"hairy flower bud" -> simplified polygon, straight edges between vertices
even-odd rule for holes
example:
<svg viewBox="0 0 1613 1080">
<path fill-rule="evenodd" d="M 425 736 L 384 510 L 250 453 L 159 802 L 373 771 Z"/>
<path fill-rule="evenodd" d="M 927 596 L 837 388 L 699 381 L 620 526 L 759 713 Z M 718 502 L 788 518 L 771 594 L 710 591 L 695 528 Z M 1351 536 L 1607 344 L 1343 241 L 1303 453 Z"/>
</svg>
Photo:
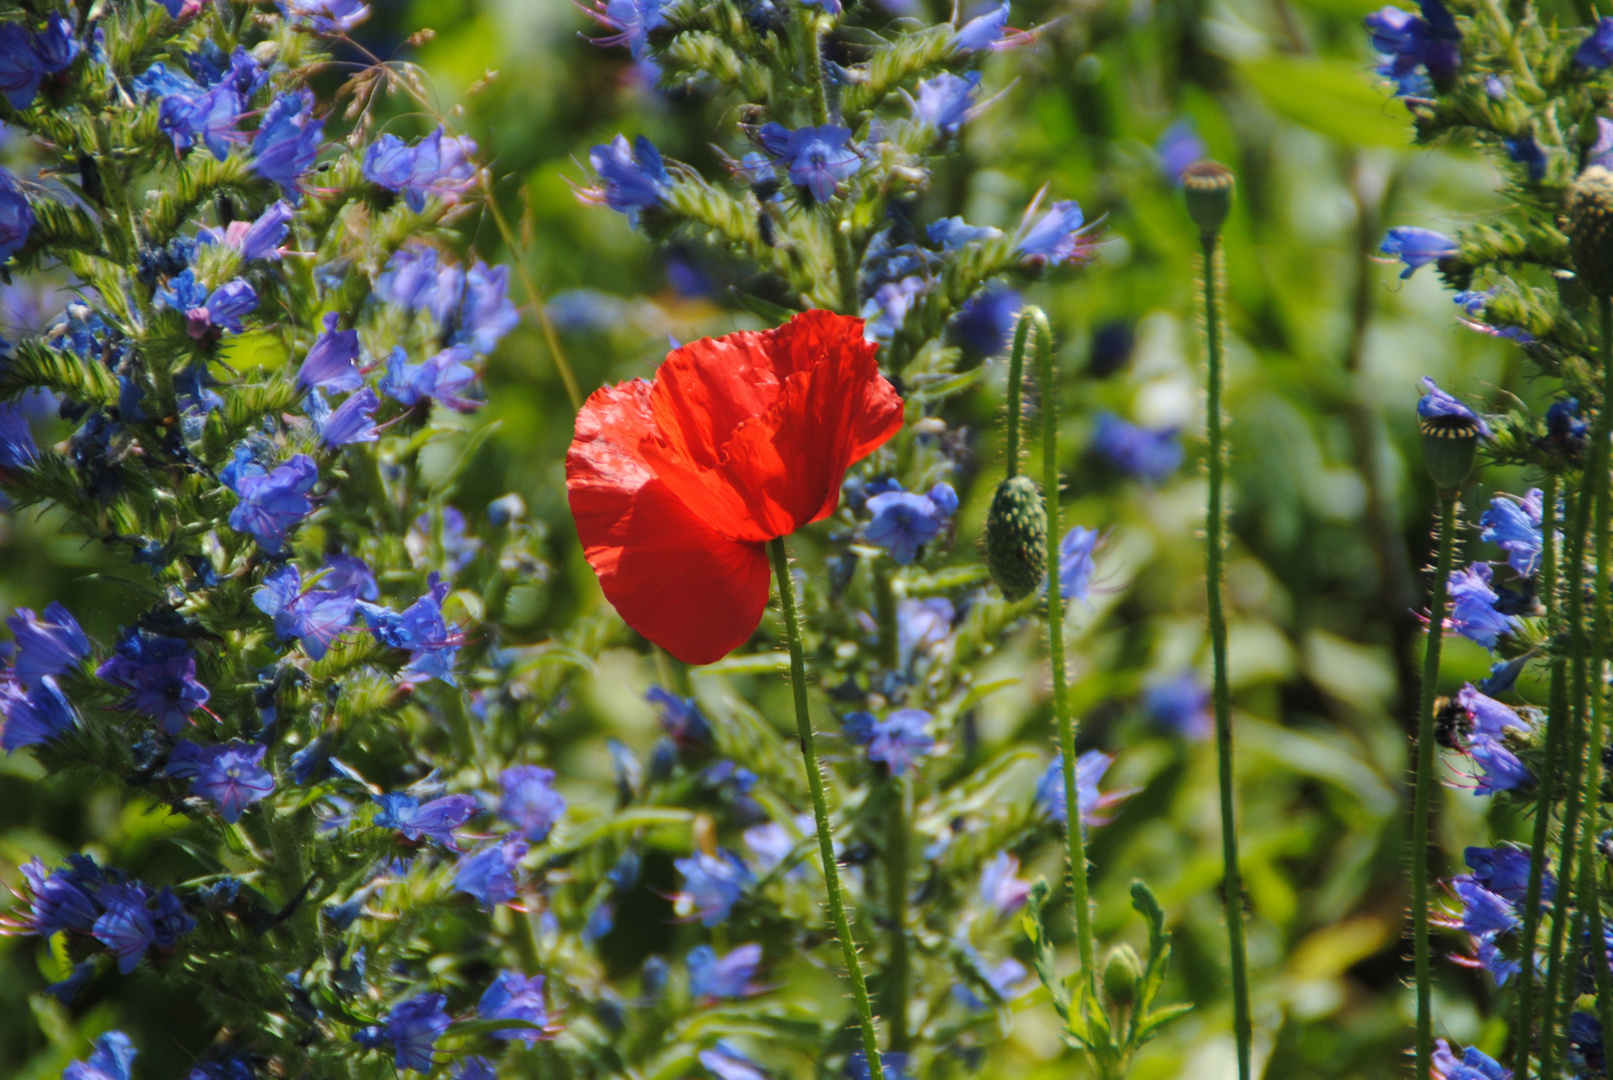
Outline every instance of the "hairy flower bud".
<svg viewBox="0 0 1613 1080">
<path fill-rule="evenodd" d="M 1122 943 L 1109 952 L 1102 973 L 1102 982 L 1105 999 L 1110 1006 L 1127 1011 L 1135 1004 L 1138 986 L 1144 976 L 1144 969 L 1141 959 L 1130 945 Z"/>
<path fill-rule="evenodd" d="M 997 488 L 988 513 L 984 537 L 986 563 L 992 578 L 1007 600 L 1014 601 L 1029 595 L 1037 588 L 1046 572 L 1046 517 L 1042 494 L 1030 477 L 1019 475 L 1004 480 Z"/>
<path fill-rule="evenodd" d="M 1189 165 L 1180 176 L 1189 215 L 1205 237 L 1211 237 L 1218 234 L 1231 209 L 1234 175 L 1225 165 L 1205 159 Z"/>
<path fill-rule="evenodd" d="M 1570 189 L 1566 210 L 1570 251 L 1578 278 L 1588 291 L 1599 297 L 1613 296 L 1613 173 L 1601 166 L 1591 166 L 1581 173 Z"/>
</svg>

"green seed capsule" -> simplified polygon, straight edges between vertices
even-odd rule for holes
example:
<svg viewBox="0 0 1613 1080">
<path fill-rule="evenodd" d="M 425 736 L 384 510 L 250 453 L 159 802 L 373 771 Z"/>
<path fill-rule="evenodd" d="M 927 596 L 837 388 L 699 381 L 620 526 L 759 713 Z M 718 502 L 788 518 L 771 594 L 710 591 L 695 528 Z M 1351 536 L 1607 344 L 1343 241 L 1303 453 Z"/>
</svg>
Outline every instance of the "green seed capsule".
<svg viewBox="0 0 1613 1080">
<path fill-rule="evenodd" d="M 997 488 L 988 513 L 985 531 L 985 561 L 992 577 L 1007 600 L 1014 601 L 1029 595 L 1038 588 L 1046 571 L 1046 514 L 1041 492 L 1029 477 L 1021 475 L 1004 480 Z"/>
<path fill-rule="evenodd" d="M 1227 167 L 1217 162 L 1205 160 L 1193 163 L 1183 170 L 1181 177 L 1186 204 L 1190 216 L 1205 237 L 1211 237 L 1218 234 L 1231 209 L 1234 183 L 1234 176 Z"/>
<path fill-rule="evenodd" d="M 1439 489 L 1453 491 L 1463 487 L 1473 468 L 1480 431 L 1479 421 L 1468 417 L 1445 415 L 1421 418 L 1419 422 L 1419 429 L 1422 436 L 1425 467 Z"/>
<path fill-rule="evenodd" d="M 1125 1010 L 1131 1008 L 1136 1000 L 1138 987 L 1145 973 L 1141 959 L 1130 945 L 1122 944 L 1115 947 L 1108 955 L 1102 974 L 1102 982 L 1106 1001 L 1115 1008 Z"/>
</svg>

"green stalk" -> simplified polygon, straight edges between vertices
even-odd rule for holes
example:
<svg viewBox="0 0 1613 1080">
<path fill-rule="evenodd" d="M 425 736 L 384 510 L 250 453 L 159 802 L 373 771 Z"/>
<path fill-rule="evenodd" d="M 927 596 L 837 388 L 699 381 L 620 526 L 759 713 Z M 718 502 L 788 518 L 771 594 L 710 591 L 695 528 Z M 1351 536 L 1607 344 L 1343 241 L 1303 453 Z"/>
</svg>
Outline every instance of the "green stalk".
<svg viewBox="0 0 1613 1080">
<path fill-rule="evenodd" d="M 888 969 L 885 975 L 887 1004 L 884 1010 L 889 1029 L 887 1040 L 889 1050 L 894 1053 L 908 1051 L 910 1044 L 907 1016 L 910 978 L 910 963 L 907 937 L 910 853 L 907 799 L 908 787 L 903 777 L 892 775 L 887 781 L 892 797 L 887 817 L 886 849 L 884 853 L 887 899 L 887 917 L 890 923 L 890 952 Z"/>
<path fill-rule="evenodd" d="M 1006 453 L 1007 459 L 1006 478 L 1011 479 L 1019 473 L 1021 450 L 1023 360 L 1032 317 L 1027 313 L 1021 317 L 1017 325 L 1011 352 L 1007 386 L 1006 421 Z"/>
<path fill-rule="evenodd" d="M 816 11 L 804 4 L 799 6 L 802 57 L 810 109 L 814 125 L 821 126 L 829 123 L 830 117 L 826 87 L 823 76 L 821 52 Z M 856 262 L 852 248 L 849 220 L 838 216 L 830 207 L 825 206 L 825 219 L 830 230 L 835 263 L 841 314 L 856 315 L 859 308 L 856 285 Z"/>
<path fill-rule="evenodd" d="M 889 671 L 895 672 L 899 664 L 899 634 L 897 614 L 897 605 L 890 569 L 884 558 L 874 560 L 873 574 L 875 611 L 878 628 L 877 646 L 879 664 Z"/>
<path fill-rule="evenodd" d="M 1234 795 L 1233 748 L 1227 662 L 1227 627 L 1224 606 L 1224 484 L 1225 454 L 1221 401 L 1224 376 L 1219 305 L 1217 234 L 1207 233 L 1202 236 L 1204 264 L 1203 294 L 1205 307 L 1208 362 L 1208 443 L 1207 600 L 1213 662 L 1213 704 L 1215 719 L 1224 872 L 1225 912 L 1228 927 L 1234 1018 L 1240 1080 L 1250 1080 L 1252 1069 L 1252 1033 Z"/>
<path fill-rule="evenodd" d="M 1534 831 L 1530 851 L 1530 872 L 1524 908 L 1514 1071 L 1516 1077 L 1527 1077 L 1532 1044 L 1530 1036 L 1534 1019 L 1535 951 L 1539 929 L 1545 853 L 1556 790 L 1556 779 L 1566 711 L 1566 690 L 1563 659 L 1554 652 L 1551 664 L 1551 685 L 1542 774 L 1539 779 Z M 1560 477 L 1555 472 L 1547 475 L 1543 492 L 1543 516 L 1542 595 L 1547 611 L 1548 640 L 1553 642 L 1560 631 L 1559 564 L 1557 507 Z"/>
<path fill-rule="evenodd" d="M 1452 570 L 1457 512 L 1457 491 L 1440 492 L 1439 548 L 1431 599 L 1425 658 L 1423 666 L 1415 780 L 1414 811 L 1411 841 L 1412 853 L 1414 944 L 1417 1009 L 1414 1076 L 1429 1076 L 1433 1041 L 1431 1007 L 1429 863 L 1429 823 L 1431 795 L 1435 785 L 1434 724 L 1435 699 L 1447 608 L 1448 580 Z"/>
<path fill-rule="evenodd" d="M 1039 309 L 1028 309 L 1029 318 L 1022 319 L 1016 339 L 1015 357 L 1021 356 L 1026 323 L 1035 321 L 1038 377 L 1042 395 L 1043 488 L 1047 527 L 1047 613 L 1054 710 L 1062 755 L 1070 881 L 1074 906 L 1081 971 L 1092 993 L 1096 977 L 1087 870 L 1076 770 L 1075 727 L 1069 703 L 1063 630 L 1064 621 L 1059 562 L 1061 534 L 1057 432 L 1056 384 L 1051 332 L 1047 319 Z M 1011 391 L 1012 417 L 1017 415 L 1018 395 Z M 1018 381 L 1011 372 L 1011 386 L 1017 387 Z"/>
<path fill-rule="evenodd" d="M 584 402 L 578 381 L 560 344 L 557 332 L 547 310 L 543 297 L 526 266 L 523 248 L 519 245 L 494 193 L 490 175 L 484 173 L 482 179 L 486 205 L 509 252 L 518 277 L 538 319 L 545 343 L 560 375 L 569 400 L 574 411 L 580 410 Z"/>
<path fill-rule="evenodd" d="M 816 750 L 807 701 L 805 663 L 796 603 L 785 540 L 779 537 L 769 541 L 769 552 L 783 610 L 790 661 L 791 680 L 798 735 L 810 789 L 832 923 L 839 941 L 850 980 L 861 1029 L 861 1038 L 871 1080 L 883 1080 L 883 1071 L 869 996 L 844 906 L 827 807 L 823 777 Z"/>
</svg>

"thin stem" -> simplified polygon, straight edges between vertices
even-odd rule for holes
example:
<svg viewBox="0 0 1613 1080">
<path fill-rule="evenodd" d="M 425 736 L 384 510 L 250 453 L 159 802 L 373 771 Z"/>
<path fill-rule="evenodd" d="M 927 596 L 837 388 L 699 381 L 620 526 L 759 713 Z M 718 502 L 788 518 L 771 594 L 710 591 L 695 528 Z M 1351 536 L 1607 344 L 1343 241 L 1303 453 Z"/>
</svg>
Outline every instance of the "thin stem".
<svg viewBox="0 0 1613 1080">
<path fill-rule="evenodd" d="M 799 9 L 802 57 L 810 109 L 814 125 L 822 126 L 830 122 L 830 113 L 826 85 L 823 75 L 817 13 L 804 3 Z M 831 205 L 824 205 L 825 219 L 831 232 L 831 241 L 834 255 L 841 314 L 855 315 L 859 308 L 856 284 L 856 262 L 852 246 L 848 219 L 840 216 Z"/>
<path fill-rule="evenodd" d="M 890 955 L 886 976 L 886 1006 L 884 1010 L 889 1029 L 887 1041 L 890 1052 L 906 1052 L 910 1045 L 907 1016 L 910 978 L 910 964 L 907 934 L 910 860 L 907 798 L 909 789 L 902 776 L 892 775 L 887 781 L 892 798 L 887 816 L 886 848 L 884 853 L 887 897 L 887 918 L 890 923 Z"/>
<path fill-rule="evenodd" d="M 1566 691 L 1562 658 L 1554 653 L 1551 665 L 1551 685 L 1542 774 L 1539 780 L 1535 822 L 1530 855 L 1530 871 L 1524 908 L 1514 1076 L 1527 1077 L 1532 1046 L 1531 1033 L 1534 1016 L 1535 951 L 1539 926 L 1546 844 L 1549 833 L 1552 807 L 1556 797 L 1556 777 L 1563 733 Z M 1547 611 L 1548 640 L 1553 640 L 1560 630 L 1558 519 L 1559 475 L 1548 474 L 1543 492 L 1542 537 L 1542 596 Z"/>
<path fill-rule="evenodd" d="M 896 672 L 899 662 L 899 629 L 897 615 L 897 602 L 894 591 L 890 568 L 882 557 L 874 561 L 873 576 L 875 608 L 878 631 L 877 646 L 879 664 L 888 671 Z"/>
<path fill-rule="evenodd" d="M 1063 630 L 1063 602 L 1059 562 L 1061 534 L 1057 432 L 1056 386 L 1051 331 L 1045 315 L 1038 309 L 1029 308 L 1016 337 L 1016 355 L 1020 353 L 1027 321 L 1035 320 L 1038 376 L 1042 396 L 1043 488 L 1046 515 L 1047 613 L 1054 710 L 1062 752 L 1070 878 L 1082 974 L 1091 988 L 1096 976 L 1086 860 L 1078 790 L 1074 722 L 1069 703 Z"/>
<path fill-rule="evenodd" d="M 1024 312 L 1021 316 L 1016 329 L 1011 352 L 1007 387 L 1006 420 L 1006 449 L 1007 461 L 1006 478 L 1010 479 L 1017 475 L 1020 467 L 1021 447 L 1023 361 L 1031 320 L 1030 312 Z"/>
<path fill-rule="evenodd" d="M 861 1027 L 861 1038 L 871 1080 L 883 1080 L 883 1071 L 869 996 L 844 906 L 827 807 L 824 781 L 816 750 L 807 701 L 805 664 L 796 604 L 785 540 L 779 537 L 769 541 L 769 552 L 783 610 L 790 661 L 791 681 L 799 742 L 804 760 L 812 802 L 832 923 L 841 946 Z"/>
<path fill-rule="evenodd" d="M 1458 492 L 1454 491 L 1440 492 L 1439 548 L 1432 591 L 1422 683 L 1417 748 L 1413 822 L 1411 835 L 1415 972 L 1417 1008 L 1414 1076 L 1429 1076 L 1433 1041 L 1431 1007 L 1429 863 L 1429 824 L 1431 796 L 1435 785 L 1434 724 L 1435 700 L 1447 609 L 1448 583 L 1454 558 Z"/>
<path fill-rule="evenodd" d="M 1252 1069 L 1252 1035 L 1234 794 L 1233 744 L 1227 662 L 1227 627 L 1224 606 L 1224 490 L 1225 449 L 1222 418 L 1222 385 L 1224 378 L 1220 324 L 1217 235 L 1203 235 L 1203 289 L 1208 360 L 1208 436 L 1207 601 L 1213 664 L 1213 704 L 1215 719 L 1224 873 L 1225 911 L 1228 929 L 1235 1032 L 1240 1080 L 1250 1080 Z"/>
</svg>

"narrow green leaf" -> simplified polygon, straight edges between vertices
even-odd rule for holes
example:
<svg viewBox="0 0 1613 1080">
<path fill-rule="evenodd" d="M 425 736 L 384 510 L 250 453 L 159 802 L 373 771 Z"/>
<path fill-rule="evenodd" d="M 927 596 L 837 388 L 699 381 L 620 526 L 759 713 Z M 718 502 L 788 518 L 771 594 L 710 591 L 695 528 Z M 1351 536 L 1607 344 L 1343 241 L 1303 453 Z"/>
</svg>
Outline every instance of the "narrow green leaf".
<svg viewBox="0 0 1613 1080">
<path fill-rule="evenodd" d="M 1241 64 L 1239 71 L 1272 111 L 1307 128 L 1350 145 L 1382 146 L 1406 150 L 1412 143 L 1411 124 L 1403 106 L 1376 88 L 1358 63 L 1342 60 L 1271 56 Z"/>
</svg>

